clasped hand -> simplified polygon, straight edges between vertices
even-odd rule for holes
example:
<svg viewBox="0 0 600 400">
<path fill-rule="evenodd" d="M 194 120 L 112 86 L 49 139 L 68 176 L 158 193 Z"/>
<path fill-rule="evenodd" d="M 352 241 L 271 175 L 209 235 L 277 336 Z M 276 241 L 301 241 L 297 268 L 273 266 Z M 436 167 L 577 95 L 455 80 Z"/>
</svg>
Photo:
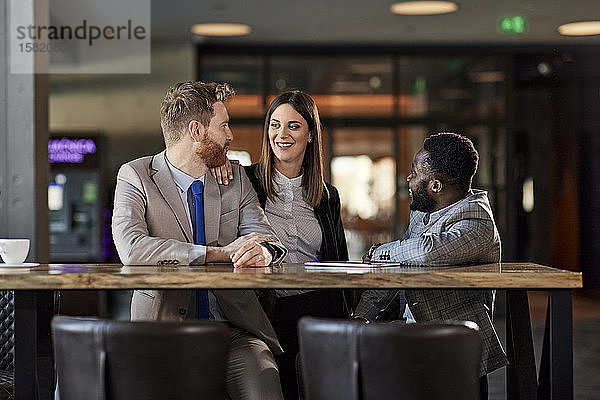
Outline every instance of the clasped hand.
<svg viewBox="0 0 600 400">
<path fill-rule="evenodd" d="M 264 267 L 270 265 L 272 258 L 271 252 L 259 243 L 266 241 L 274 241 L 274 239 L 266 237 L 258 233 L 252 233 L 239 237 L 233 242 L 223 248 L 235 268 L 242 267 Z"/>
</svg>

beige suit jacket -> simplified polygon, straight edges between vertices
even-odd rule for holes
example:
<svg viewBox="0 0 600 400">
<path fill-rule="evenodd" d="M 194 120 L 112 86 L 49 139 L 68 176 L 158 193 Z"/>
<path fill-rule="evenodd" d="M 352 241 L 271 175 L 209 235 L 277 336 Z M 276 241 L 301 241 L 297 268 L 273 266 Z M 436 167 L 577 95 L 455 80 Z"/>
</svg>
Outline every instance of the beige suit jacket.
<svg viewBox="0 0 600 400">
<path fill-rule="evenodd" d="M 118 172 L 112 223 L 113 238 L 121 261 L 126 265 L 187 265 L 189 261 L 188 254 L 193 245 L 193 233 L 176 185 L 166 162 L 165 150 L 157 155 L 140 158 L 123 165 Z M 257 232 L 269 237 L 277 238 L 266 218 L 248 178 L 238 165 L 233 165 L 234 178 L 228 186 L 219 185 L 210 173 L 206 174 L 204 195 L 205 234 L 207 246 L 225 246 L 241 235 Z M 217 290 L 213 292 L 226 316 L 231 323 L 253 334 L 264 341 L 276 355 L 282 351 L 272 327 L 253 290 Z M 191 290 L 135 290 L 132 298 L 131 309 L 131 320 L 184 320 L 187 314 L 191 296 Z M 195 260 L 201 265 L 205 260 Z"/>
</svg>

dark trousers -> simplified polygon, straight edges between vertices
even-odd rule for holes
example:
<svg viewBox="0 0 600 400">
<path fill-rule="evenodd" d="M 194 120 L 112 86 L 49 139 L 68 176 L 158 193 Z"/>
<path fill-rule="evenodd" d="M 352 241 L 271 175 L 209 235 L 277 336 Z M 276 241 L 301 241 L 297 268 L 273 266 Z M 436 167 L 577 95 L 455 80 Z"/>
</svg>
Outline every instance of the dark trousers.
<svg viewBox="0 0 600 400">
<path fill-rule="evenodd" d="M 303 316 L 308 316 L 334 318 L 346 318 L 342 290 L 318 290 L 292 296 L 276 298 L 272 322 L 275 332 L 284 351 L 282 355 L 276 357 L 283 392 L 285 400 L 293 400 L 298 399 L 298 385 L 296 371 L 296 356 L 299 351 L 297 328 L 298 320 Z"/>
<path fill-rule="evenodd" d="M 480 396 L 481 400 L 488 400 L 488 380 L 487 375 L 484 375 L 484 376 L 480 378 Z"/>
</svg>

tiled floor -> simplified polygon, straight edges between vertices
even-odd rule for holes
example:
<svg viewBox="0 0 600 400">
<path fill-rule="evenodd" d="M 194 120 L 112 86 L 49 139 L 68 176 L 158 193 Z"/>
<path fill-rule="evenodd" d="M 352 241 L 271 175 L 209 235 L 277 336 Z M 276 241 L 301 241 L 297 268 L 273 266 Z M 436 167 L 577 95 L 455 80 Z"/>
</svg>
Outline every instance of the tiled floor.
<svg viewBox="0 0 600 400">
<path fill-rule="evenodd" d="M 574 293 L 573 300 L 574 321 L 573 326 L 574 383 L 574 398 L 578 400 L 593 400 L 600 399 L 600 341 L 598 337 L 600 333 L 600 291 L 582 290 Z M 536 354 L 536 363 L 539 367 L 546 309 L 547 305 L 547 292 L 531 292 L 529 296 L 534 342 L 534 350 Z M 505 388 L 505 368 L 490 374 L 489 400 L 502 400 L 506 399 Z M 495 320 L 496 329 L 504 342 L 505 335 L 505 322 L 501 317 Z"/>
</svg>

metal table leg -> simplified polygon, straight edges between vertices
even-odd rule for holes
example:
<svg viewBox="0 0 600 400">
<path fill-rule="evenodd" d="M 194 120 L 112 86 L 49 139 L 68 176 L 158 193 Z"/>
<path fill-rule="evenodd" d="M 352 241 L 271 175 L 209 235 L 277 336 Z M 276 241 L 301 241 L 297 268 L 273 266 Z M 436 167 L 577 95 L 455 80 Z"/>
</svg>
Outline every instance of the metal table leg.
<svg viewBox="0 0 600 400">
<path fill-rule="evenodd" d="M 538 393 L 538 399 L 565 400 L 573 399 L 573 329 L 572 296 L 571 290 L 551 290 L 549 294 L 540 370 Z"/>
<path fill-rule="evenodd" d="M 507 400 L 536 400 L 536 395 L 537 383 L 530 316 L 529 309 L 528 299 L 526 290 L 507 290 L 506 343 L 507 341 L 507 355 L 509 360 L 509 364 L 507 370 Z"/>
<path fill-rule="evenodd" d="M 53 291 L 30 291 L 16 290 L 14 295 L 15 313 L 15 352 L 14 356 L 15 370 L 15 400 L 29 400 L 36 399 L 45 400 L 51 398 L 54 384 L 53 360 L 50 330 L 50 322 L 54 307 Z"/>
</svg>

